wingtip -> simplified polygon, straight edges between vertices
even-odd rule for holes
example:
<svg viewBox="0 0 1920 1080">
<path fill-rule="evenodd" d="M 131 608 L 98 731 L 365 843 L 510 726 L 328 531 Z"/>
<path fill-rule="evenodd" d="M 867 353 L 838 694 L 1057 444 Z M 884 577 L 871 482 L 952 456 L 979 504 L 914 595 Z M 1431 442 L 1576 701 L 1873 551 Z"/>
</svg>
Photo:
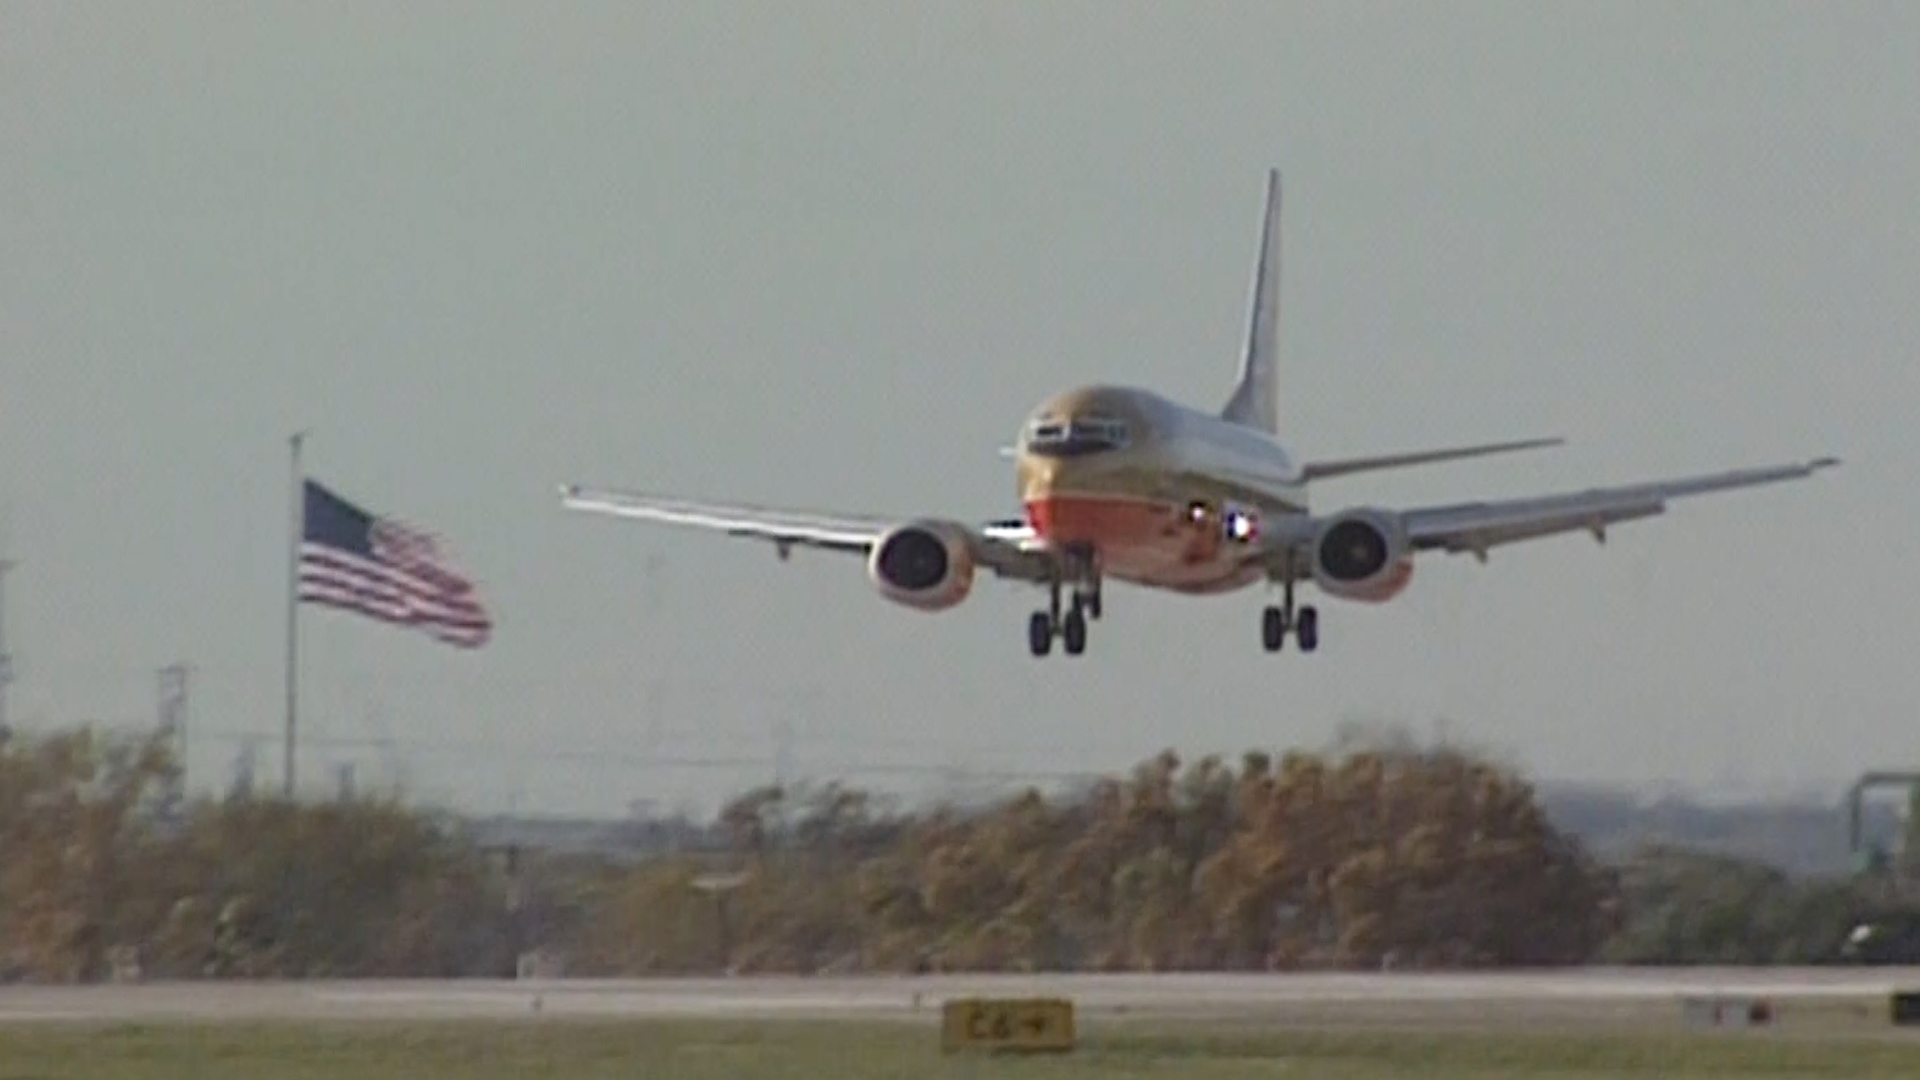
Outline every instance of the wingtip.
<svg viewBox="0 0 1920 1080">
<path fill-rule="evenodd" d="M 1517 440 L 1501 447 L 1502 450 L 1525 450 L 1564 447 L 1568 442 L 1568 438 L 1560 436 L 1551 436 Z"/>
<path fill-rule="evenodd" d="M 1824 456 L 1812 460 L 1807 466 L 1810 471 L 1815 471 L 1840 465 L 1842 460 L 1836 456 Z"/>
</svg>

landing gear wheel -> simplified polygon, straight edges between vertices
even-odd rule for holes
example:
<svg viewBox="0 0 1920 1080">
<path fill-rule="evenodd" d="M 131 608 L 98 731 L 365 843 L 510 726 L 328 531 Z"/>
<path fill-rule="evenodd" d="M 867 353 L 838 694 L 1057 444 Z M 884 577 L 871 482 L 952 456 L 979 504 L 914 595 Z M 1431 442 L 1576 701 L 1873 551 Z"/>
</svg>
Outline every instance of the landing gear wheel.
<svg viewBox="0 0 1920 1080">
<path fill-rule="evenodd" d="M 1030 652 L 1037 657 L 1047 656 L 1053 639 L 1056 635 L 1062 639 L 1064 652 L 1076 657 L 1085 651 L 1089 620 L 1098 620 L 1102 613 L 1101 579 L 1096 552 L 1088 545 L 1073 545 L 1064 550 L 1048 582 L 1048 609 L 1032 614 L 1029 625 Z M 1070 603 L 1063 605 L 1063 591 L 1071 586 Z"/>
<path fill-rule="evenodd" d="M 1280 650 L 1289 631 L 1295 636 L 1302 653 L 1314 652 L 1318 644 L 1318 613 L 1313 605 L 1303 605 L 1296 608 L 1293 560 L 1289 555 L 1272 580 L 1282 585 L 1283 597 L 1279 605 L 1267 605 L 1263 611 L 1262 626 L 1262 645 L 1269 654 Z"/>
<path fill-rule="evenodd" d="M 1087 623 L 1084 611 L 1080 605 L 1076 605 L 1067 613 L 1062 626 L 1063 646 L 1067 655 L 1074 656 L 1082 655 L 1086 647 Z"/>
<path fill-rule="evenodd" d="M 1030 616 L 1028 632 L 1030 651 L 1035 657 L 1043 657 L 1049 654 L 1053 639 L 1053 622 L 1048 612 L 1038 610 Z"/>
<path fill-rule="evenodd" d="M 1282 648 L 1288 628 L 1286 614 L 1280 607 L 1269 605 L 1263 610 L 1262 629 L 1262 643 L 1267 652 L 1277 652 Z"/>
</svg>

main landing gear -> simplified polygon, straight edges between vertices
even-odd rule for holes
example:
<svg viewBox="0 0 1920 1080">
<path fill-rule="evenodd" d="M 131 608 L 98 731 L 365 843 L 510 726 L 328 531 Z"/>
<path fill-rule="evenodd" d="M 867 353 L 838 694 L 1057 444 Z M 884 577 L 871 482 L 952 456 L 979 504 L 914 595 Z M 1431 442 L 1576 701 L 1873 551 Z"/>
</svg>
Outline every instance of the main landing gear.
<svg viewBox="0 0 1920 1080">
<path fill-rule="evenodd" d="M 1089 621 L 1097 621 L 1101 614 L 1101 577 L 1095 552 L 1088 546 L 1077 545 L 1062 552 L 1060 566 L 1049 583 L 1049 608 L 1032 613 L 1028 622 L 1029 651 L 1036 657 L 1049 656 L 1054 639 L 1061 639 L 1064 652 L 1070 656 L 1082 656 L 1086 647 Z M 1293 575 L 1289 569 L 1280 575 L 1283 592 L 1282 604 L 1266 606 L 1262 614 L 1262 642 L 1266 652 L 1280 652 L 1290 631 L 1295 636 L 1301 653 L 1313 653 L 1318 647 L 1318 610 L 1311 604 L 1296 606 Z M 1063 605 L 1063 592 L 1071 585 L 1070 599 Z"/>
<path fill-rule="evenodd" d="M 1283 583 L 1283 601 L 1281 605 L 1269 605 L 1263 610 L 1262 627 L 1262 645 L 1267 652 L 1278 652 L 1281 648 L 1290 629 L 1295 633 L 1300 650 L 1304 653 L 1314 652 L 1318 643 L 1318 617 L 1316 608 L 1309 604 L 1295 608 L 1293 575 L 1289 570 L 1285 575 Z"/>
<path fill-rule="evenodd" d="M 1074 545 L 1062 551 L 1060 568 L 1049 584 L 1049 608 L 1030 615 L 1028 628 L 1030 652 L 1037 657 L 1048 656 L 1055 636 L 1061 639 L 1064 652 L 1071 657 L 1081 655 L 1085 651 L 1089 620 L 1099 620 L 1101 613 L 1101 581 L 1095 551 L 1088 545 Z M 1063 612 L 1062 591 L 1069 582 L 1073 583 L 1070 603 Z"/>
</svg>

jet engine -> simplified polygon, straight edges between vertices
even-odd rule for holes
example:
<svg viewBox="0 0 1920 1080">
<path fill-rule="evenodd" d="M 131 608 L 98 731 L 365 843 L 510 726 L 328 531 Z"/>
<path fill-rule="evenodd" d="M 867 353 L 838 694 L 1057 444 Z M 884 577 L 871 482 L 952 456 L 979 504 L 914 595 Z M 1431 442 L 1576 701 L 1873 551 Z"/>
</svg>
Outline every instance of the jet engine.
<svg viewBox="0 0 1920 1080">
<path fill-rule="evenodd" d="M 867 572 L 885 598 L 921 611 L 941 611 L 964 600 L 972 587 L 975 565 L 966 528 L 955 523 L 935 520 L 920 520 L 893 527 L 881 535 L 870 549 Z"/>
<path fill-rule="evenodd" d="M 1365 508 L 1336 513 L 1321 524 L 1314 537 L 1312 562 L 1315 584 L 1330 595 L 1345 599 L 1373 603 L 1388 601 L 1407 588 L 1414 569 L 1411 548 L 1396 515 L 1380 510 Z"/>
</svg>

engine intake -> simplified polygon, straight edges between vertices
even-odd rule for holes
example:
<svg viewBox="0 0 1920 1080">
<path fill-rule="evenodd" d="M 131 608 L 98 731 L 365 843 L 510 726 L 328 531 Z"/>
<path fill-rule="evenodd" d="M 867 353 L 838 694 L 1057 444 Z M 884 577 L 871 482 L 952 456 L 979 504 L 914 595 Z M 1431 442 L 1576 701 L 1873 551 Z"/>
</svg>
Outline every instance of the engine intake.
<svg viewBox="0 0 1920 1080">
<path fill-rule="evenodd" d="M 1380 510 L 1367 508 L 1344 512 L 1329 518 L 1321 527 L 1313 542 L 1313 568 L 1316 584 L 1328 594 L 1346 599 L 1377 603 L 1392 599 L 1408 586 L 1414 568 L 1409 544 L 1396 516 Z"/>
<path fill-rule="evenodd" d="M 884 533 L 872 547 L 868 561 L 869 575 L 885 598 L 912 608 L 927 611 L 943 610 L 961 602 L 970 593 L 975 566 L 966 528 L 951 522 L 924 520 L 897 526 Z"/>
</svg>

